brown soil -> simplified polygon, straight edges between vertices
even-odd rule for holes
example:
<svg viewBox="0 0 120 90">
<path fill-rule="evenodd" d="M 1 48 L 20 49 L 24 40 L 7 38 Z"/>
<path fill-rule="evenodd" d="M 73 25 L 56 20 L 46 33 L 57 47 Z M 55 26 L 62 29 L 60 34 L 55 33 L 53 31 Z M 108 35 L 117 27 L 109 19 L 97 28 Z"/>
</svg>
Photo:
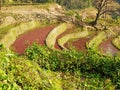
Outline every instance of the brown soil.
<svg viewBox="0 0 120 90">
<path fill-rule="evenodd" d="M 71 42 L 67 42 L 65 45 L 65 47 L 69 48 L 73 47 L 78 50 L 81 51 L 86 51 L 87 50 L 86 45 L 87 41 L 88 43 L 91 38 L 92 37 L 84 37 L 86 38 L 81 38 L 75 41 Z"/>
<path fill-rule="evenodd" d="M 40 44 L 41 45 L 45 45 L 45 41 L 46 37 L 48 34 L 55 26 L 48 26 L 46 27 L 45 27 L 33 30 L 26 33 L 18 37 L 18 39 L 16 39 L 16 40 L 13 44 L 12 46 L 13 50 L 19 54 L 23 54 L 24 53 L 26 48 L 35 42 Z"/>
<path fill-rule="evenodd" d="M 107 39 L 107 40 L 102 42 L 99 46 L 99 50 L 103 53 L 106 54 L 115 55 L 119 50 L 115 47 L 114 46 L 112 43 L 112 39 L 114 38 L 111 38 Z"/>
</svg>

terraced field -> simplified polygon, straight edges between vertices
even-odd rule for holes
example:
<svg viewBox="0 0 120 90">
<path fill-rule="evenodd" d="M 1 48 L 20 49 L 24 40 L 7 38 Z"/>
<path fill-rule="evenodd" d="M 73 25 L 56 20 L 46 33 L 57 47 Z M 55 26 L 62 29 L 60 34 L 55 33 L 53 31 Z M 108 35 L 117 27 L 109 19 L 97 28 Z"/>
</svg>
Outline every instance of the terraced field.
<svg viewBox="0 0 120 90">
<path fill-rule="evenodd" d="M 1 25 L 0 28 L 0 43 L 1 43 L 8 49 L 10 48 L 20 54 L 23 54 L 26 48 L 30 45 L 35 42 L 39 43 L 41 45 L 45 45 L 50 48 L 52 49 L 59 50 L 69 50 L 73 48 L 74 48 L 80 51 L 85 51 L 89 48 L 97 49 L 98 50 L 103 53 L 104 52 L 107 54 L 116 55 L 116 53 L 118 53 L 120 49 L 120 38 L 119 34 L 114 32 L 113 30 L 99 31 L 90 30 L 90 29 L 86 27 L 80 28 L 82 27 L 76 27 L 75 25 L 68 23 L 61 23 L 57 25 L 41 25 L 39 22 L 33 21 L 29 22 L 27 22 L 21 23 L 23 22 L 17 23 L 15 22 L 11 24 Z M 29 31 L 30 30 L 32 31 Z M 28 31 L 30 32 L 27 32 Z M 28 33 L 25 33 L 26 32 Z"/>
<path fill-rule="evenodd" d="M 4 38 L 1 39 L 1 43 L 5 45 L 8 48 L 12 48 L 12 50 L 13 50 L 19 54 L 23 54 L 25 51 L 25 49 L 33 43 L 36 42 L 40 44 L 41 45 L 45 45 L 51 49 L 58 50 L 69 50 L 73 48 L 74 48 L 80 51 L 85 51 L 89 48 L 91 48 L 99 50 L 101 53 L 109 55 L 115 55 L 119 52 L 120 46 L 119 48 L 120 44 L 119 42 L 120 40 L 119 36 L 116 38 L 115 39 L 112 35 L 108 37 L 109 36 L 105 33 L 110 31 L 99 31 L 99 33 L 96 32 L 98 31 L 90 31 L 90 30 L 86 28 L 82 29 L 80 28 L 76 28 L 75 25 L 73 29 L 72 25 L 70 28 L 70 24 L 66 23 L 62 23 L 56 26 L 54 25 L 43 26 L 38 28 L 37 27 L 40 25 L 36 24 L 33 25 L 33 22 L 30 23 L 28 23 L 20 24 L 15 26 L 15 25 L 10 26 L 11 28 L 7 31 L 10 33 L 6 34 L 6 31 L 4 37 Z M 25 32 L 29 30 L 32 30 L 28 32 Z M 2 33 L 2 28 L 1 31 L 1 35 Z M 32 28 L 36 28 L 36 29 L 32 29 Z M 19 29 L 21 30 L 18 30 Z"/>
<path fill-rule="evenodd" d="M 13 51 L 14 49 L 17 53 L 22 54 L 24 53 L 25 49 L 33 43 L 35 42 L 40 44 L 43 45 L 45 44 L 45 39 L 48 34 L 54 27 L 55 26 L 48 26 L 46 27 L 35 29 L 31 31 L 29 31 L 29 32 L 22 35 L 17 38 L 19 39 L 15 39 L 17 40 L 12 44 Z"/>
</svg>

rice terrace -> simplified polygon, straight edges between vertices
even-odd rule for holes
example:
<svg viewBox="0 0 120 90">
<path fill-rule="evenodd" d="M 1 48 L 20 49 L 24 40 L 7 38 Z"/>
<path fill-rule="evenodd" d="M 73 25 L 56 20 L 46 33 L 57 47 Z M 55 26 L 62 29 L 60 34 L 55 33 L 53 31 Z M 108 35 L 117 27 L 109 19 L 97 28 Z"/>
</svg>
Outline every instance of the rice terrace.
<svg viewBox="0 0 120 90">
<path fill-rule="evenodd" d="M 0 0 L 0 90 L 119 90 L 120 88 L 120 0 Z"/>
</svg>

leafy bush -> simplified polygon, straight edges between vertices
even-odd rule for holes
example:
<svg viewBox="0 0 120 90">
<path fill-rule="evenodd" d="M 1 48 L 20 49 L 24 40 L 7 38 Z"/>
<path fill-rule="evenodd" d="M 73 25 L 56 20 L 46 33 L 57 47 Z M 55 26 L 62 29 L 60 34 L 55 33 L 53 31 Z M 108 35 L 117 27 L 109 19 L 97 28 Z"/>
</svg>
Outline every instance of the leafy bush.
<svg viewBox="0 0 120 90">
<path fill-rule="evenodd" d="M 14 54 L 10 52 L 3 50 L 1 50 L 0 55 L 0 90 L 42 90 L 40 89 L 47 90 L 56 90 L 57 88 L 61 88 L 61 84 L 59 83 L 62 81 L 58 78 L 56 78 L 56 76 L 57 74 L 52 73 L 54 72 L 48 71 L 43 70 L 37 66 L 39 65 L 37 64 L 32 61 L 28 60 L 24 57 L 17 56 Z"/>
<path fill-rule="evenodd" d="M 79 68 L 75 65 L 78 64 L 79 64 L 78 61 L 80 58 L 84 58 L 82 57 L 83 55 L 83 53 L 79 53 L 75 50 L 72 50 L 68 52 L 69 51 L 63 51 L 62 53 L 58 51 L 50 50 L 46 47 L 40 46 L 37 44 L 35 43 L 27 49 L 25 54 L 29 59 L 34 61 L 38 63 L 41 67 L 48 69 L 50 69 L 54 71 L 57 71 L 55 70 L 60 71 L 58 70 L 65 71 L 71 71 L 71 72 L 75 71 L 75 67 Z"/>
<path fill-rule="evenodd" d="M 100 54 L 100 53 L 95 50 L 91 49 L 88 49 L 88 52 L 85 54 L 81 52 L 75 50 L 67 51 L 62 51 L 62 52 L 50 50 L 46 48 L 44 48 L 38 45 L 37 46 L 37 47 L 34 45 L 30 47 L 26 50 L 26 56 L 27 54 L 28 58 L 34 60 L 35 58 L 37 62 L 40 66 L 40 67 L 53 70 L 53 71 L 57 71 L 68 72 L 72 74 L 74 74 L 77 70 L 79 74 L 82 73 L 83 75 L 87 73 L 89 75 L 98 75 L 102 78 L 107 78 L 111 80 L 112 80 L 113 84 L 117 85 L 116 86 L 116 88 L 120 88 L 119 86 L 120 80 L 120 74 L 119 76 L 120 70 L 120 58 L 116 57 L 104 56 Z M 36 55 L 34 59 L 33 59 L 29 57 L 34 57 L 35 54 Z M 34 55 L 33 54 L 30 53 L 34 53 Z M 39 49 L 40 51 L 37 50 Z"/>
<path fill-rule="evenodd" d="M 26 59 L 26 57 L 22 56 L 18 56 L 11 52 L 9 52 L 3 49 L 1 49 L 0 54 L 0 89 L 3 90 L 28 90 L 73 90 L 77 89 L 90 90 L 108 90 L 112 88 L 114 90 L 114 86 L 112 84 L 110 79 L 106 77 L 107 78 L 101 78 L 100 74 L 96 73 L 89 72 L 89 68 L 87 71 L 85 68 L 83 73 L 82 71 L 82 67 L 85 65 L 81 66 L 84 62 L 86 55 L 81 52 L 75 51 L 77 50 L 65 51 L 62 52 L 50 50 L 48 48 L 40 46 L 36 44 L 32 45 L 34 46 L 29 47 L 29 53 L 25 52 L 27 53 L 26 56 L 29 56 L 29 58 L 31 58 L 31 60 Z M 113 82 L 119 86 L 119 74 L 113 73 L 114 77 L 112 80 L 114 80 Z M 118 72 L 119 70 L 119 64 L 117 64 L 119 61 L 116 56 L 116 62 Z M 94 50 L 93 52 L 87 53 L 93 55 L 94 54 Z M 30 57 L 29 54 L 34 56 L 34 57 Z M 34 53 L 31 52 L 33 51 Z M 55 71 L 57 72 L 52 72 Z"/>
</svg>

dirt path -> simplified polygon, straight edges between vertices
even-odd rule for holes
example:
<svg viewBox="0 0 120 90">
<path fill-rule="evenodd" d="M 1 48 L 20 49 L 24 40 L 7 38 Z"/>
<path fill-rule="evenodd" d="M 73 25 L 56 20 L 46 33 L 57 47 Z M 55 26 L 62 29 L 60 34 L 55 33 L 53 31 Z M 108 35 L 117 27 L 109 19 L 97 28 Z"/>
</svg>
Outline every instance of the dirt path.
<svg viewBox="0 0 120 90">
<path fill-rule="evenodd" d="M 33 43 L 36 42 L 40 44 L 41 45 L 45 45 L 45 41 L 46 37 L 48 34 L 55 26 L 49 26 L 45 27 L 42 28 L 38 29 L 37 29 L 30 31 L 29 32 L 24 34 L 19 37 L 18 36 L 18 40 L 17 38 L 16 40 L 13 44 L 12 46 L 13 50 L 19 54 L 23 54 L 25 51 L 25 49 Z"/>
</svg>

